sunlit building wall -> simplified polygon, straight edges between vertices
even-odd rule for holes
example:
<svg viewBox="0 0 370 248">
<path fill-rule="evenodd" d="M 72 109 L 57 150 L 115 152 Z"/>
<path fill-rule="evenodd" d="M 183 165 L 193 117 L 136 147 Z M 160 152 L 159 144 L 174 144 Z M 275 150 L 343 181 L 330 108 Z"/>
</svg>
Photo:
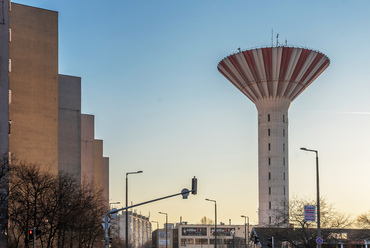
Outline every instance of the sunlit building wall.
<svg viewBox="0 0 370 248">
<path fill-rule="evenodd" d="M 9 51 L 11 62 L 11 70 L 9 82 L 12 101 L 9 112 L 9 118 L 12 122 L 9 143 L 10 152 L 17 157 L 18 160 L 41 164 L 43 169 L 54 174 L 58 174 L 58 13 L 54 11 L 46 10 L 13 3 L 10 18 L 10 24 L 12 41 Z"/>
</svg>

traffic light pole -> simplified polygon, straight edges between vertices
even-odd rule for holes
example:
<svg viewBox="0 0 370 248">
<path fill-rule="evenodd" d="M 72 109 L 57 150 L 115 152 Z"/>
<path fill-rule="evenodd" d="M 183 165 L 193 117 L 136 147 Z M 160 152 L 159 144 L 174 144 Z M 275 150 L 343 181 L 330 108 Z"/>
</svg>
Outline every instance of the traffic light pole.
<svg viewBox="0 0 370 248">
<path fill-rule="evenodd" d="M 197 194 L 197 179 L 194 177 L 192 180 L 192 190 L 189 190 L 185 188 L 179 193 L 163 197 L 148 201 L 137 204 L 130 206 L 118 209 L 113 209 L 106 213 L 104 217 L 104 248 L 108 248 L 109 246 L 109 239 L 107 235 L 107 232 L 109 227 L 108 222 L 109 222 L 108 217 L 109 214 L 113 214 L 118 212 L 139 206 L 162 200 L 180 195 L 182 195 L 184 200 L 188 198 L 189 193 L 196 194 Z"/>
<path fill-rule="evenodd" d="M 33 248 L 36 248 L 36 229 L 34 226 L 32 230 L 33 230 Z"/>
</svg>

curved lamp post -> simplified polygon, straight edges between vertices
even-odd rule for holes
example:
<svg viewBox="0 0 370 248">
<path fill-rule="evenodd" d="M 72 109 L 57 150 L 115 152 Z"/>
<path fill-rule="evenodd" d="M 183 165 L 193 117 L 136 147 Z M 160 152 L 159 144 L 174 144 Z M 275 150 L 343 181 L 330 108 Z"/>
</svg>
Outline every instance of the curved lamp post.
<svg viewBox="0 0 370 248">
<path fill-rule="evenodd" d="M 311 152 L 315 152 L 316 154 L 316 177 L 317 195 L 317 236 L 320 237 L 321 237 L 320 217 L 320 202 L 319 185 L 319 167 L 318 152 L 317 150 L 313 150 L 305 148 L 300 148 L 301 150 Z M 321 246 L 321 244 L 318 244 L 318 247 L 320 248 Z"/>
<path fill-rule="evenodd" d="M 126 173 L 126 207 L 127 209 L 128 205 L 128 175 L 131 174 L 138 174 L 144 172 L 142 171 L 137 171 L 135 172 L 130 172 Z M 128 210 L 126 209 L 125 213 L 126 211 L 125 217 L 126 215 L 125 224 L 125 234 L 126 244 L 126 248 L 129 248 L 128 243 L 128 239 L 129 241 L 128 236 Z"/>
<path fill-rule="evenodd" d="M 216 200 L 206 199 L 204 200 L 209 201 L 216 203 L 215 204 L 215 229 L 214 233 L 215 239 L 215 248 L 217 248 L 217 205 Z"/>
<path fill-rule="evenodd" d="M 245 242 L 245 247 L 247 248 L 247 245 L 249 248 L 249 217 L 247 216 L 241 215 L 241 217 L 245 219 L 245 240 L 246 244 Z M 247 231 L 246 228 L 247 230 L 246 223 L 246 219 L 248 219 L 248 233 L 247 235 Z"/>
<path fill-rule="evenodd" d="M 159 214 L 165 214 L 166 216 L 166 230 L 165 228 L 166 234 L 165 233 L 166 237 L 166 241 L 165 239 L 166 243 L 166 248 L 168 248 L 167 235 L 168 229 L 167 231 L 168 225 L 168 214 L 163 212 L 159 212 Z"/>
</svg>

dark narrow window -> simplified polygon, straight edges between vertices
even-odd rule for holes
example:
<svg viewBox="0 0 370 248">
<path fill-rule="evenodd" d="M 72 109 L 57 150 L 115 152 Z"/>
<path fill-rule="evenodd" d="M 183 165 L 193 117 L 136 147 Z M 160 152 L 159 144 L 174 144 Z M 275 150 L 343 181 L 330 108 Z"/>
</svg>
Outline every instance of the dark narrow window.
<svg viewBox="0 0 370 248">
<path fill-rule="evenodd" d="M 286 188 L 284 186 L 284 195 L 286 195 Z M 284 202 L 284 206 L 285 208 L 285 204 Z"/>
<path fill-rule="evenodd" d="M 285 137 L 285 129 L 283 129 L 283 137 Z"/>
<path fill-rule="evenodd" d="M 283 180 L 285 180 L 285 171 L 283 174 Z"/>
<path fill-rule="evenodd" d="M 11 128 L 12 120 L 9 120 L 8 123 L 8 133 L 10 136 L 11 132 Z"/>
<path fill-rule="evenodd" d="M 269 171 L 268 178 L 270 181 L 271 179 L 271 173 Z"/>
<path fill-rule="evenodd" d="M 269 195 L 271 195 L 271 187 L 269 187 Z"/>
<path fill-rule="evenodd" d="M 285 122 L 285 115 L 283 115 L 283 122 Z"/>
<path fill-rule="evenodd" d="M 271 216 L 269 216 L 269 224 L 271 224 Z"/>
<path fill-rule="evenodd" d="M 271 202 L 269 202 L 269 209 L 271 209 Z"/>
<path fill-rule="evenodd" d="M 285 151 L 285 142 L 283 145 L 283 151 Z"/>
<path fill-rule="evenodd" d="M 268 114 L 268 120 L 270 123 L 270 114 Z"/>
<path fill-rule="evenodd" d="M 285 165 L 285 156 L 283 159 L 283 165 Z"/>
<path fill-rule="evenodd" d="M 268 164 L 271 165 L 271 158 L 268 158 Z"/>
<path fill-rule="evenodd" d="M 271 149 L 271 144 L 269 142 L 268 147 L 269 152 Z"/>
<path fill-rule="evenodd" d="M 268 136 L 270 136 L 270 129 L 268 129 Z"/>
</svg>

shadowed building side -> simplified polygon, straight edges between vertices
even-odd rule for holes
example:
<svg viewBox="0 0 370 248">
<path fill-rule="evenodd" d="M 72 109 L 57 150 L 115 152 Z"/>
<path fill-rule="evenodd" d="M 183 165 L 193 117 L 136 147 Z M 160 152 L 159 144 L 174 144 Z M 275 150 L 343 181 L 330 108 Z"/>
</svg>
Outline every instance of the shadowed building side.
<svg viewBox="0 0 370 248">
<path fill-rule="evenodd" d="M 103 201 L 106 202 L 106 209 L 109 209 L 109 158 L 107 157 L 103 157 Z"/>
<path fill-rule="evenodd" d="M 266 47 L 238 52 L 223 59 L 218 65 L 219 72 L 224 76 L 256 105 L 258 112 L 258 146 L 259 158 L 258 162 L 259 174 L 259 225 L 274 225 L 281 221 L 274 218 L 277 212 L 283 213 L 288 217 L 289 195 L 288 138 L 288 110 L 291 103 L 296 98 L 328 67 L 330 62 L 327 56 L 319 52 L 304 48 L 290 47 Z"/>
<path fill-rule="evenodd" d="M 10 34 L 9 23 L 10 1 L 2 1 L 2 7 L 0 11 L 0 158 L 8 156 L 9 150 L 9 128 L 11 124 L 9 117 L 9 105 L 11 104 L 9 100 L 10 91 L 9 90 L 9 74 L 10 64 L 9 56 Z M 0 247 L 7 247 L 7 239 L 5 233 L 8 225 L 8 221 L 1 221 L 0 226 Z M 8 203 L 6 198 L 2 203 L 0 210 L 0 220 L 7 220 L 8 211 L 7 209 Z M 0 193 L 2 196 L 7 195 L 6 188 L 0 187 Z M 6 174 L 2 179 L 4 184 L 8 184 L 8 178 Z"/>
<path fill-rule="evenodd" d="M 59 100 L 58 137 L 58 142 L 59 172 L 63 172 L 71 174 L 79 183 L 81 180 L 81 78 L 72 76 L 63 75 L 59 75 Z"/>
<path fill-rule="evenodd" d="M 91 185 L 94 181 L 94 116 L 90 115 L 82 114 L 81 117 L 81 170 L 82 182 L 85 182 Z"/>
</svg>

